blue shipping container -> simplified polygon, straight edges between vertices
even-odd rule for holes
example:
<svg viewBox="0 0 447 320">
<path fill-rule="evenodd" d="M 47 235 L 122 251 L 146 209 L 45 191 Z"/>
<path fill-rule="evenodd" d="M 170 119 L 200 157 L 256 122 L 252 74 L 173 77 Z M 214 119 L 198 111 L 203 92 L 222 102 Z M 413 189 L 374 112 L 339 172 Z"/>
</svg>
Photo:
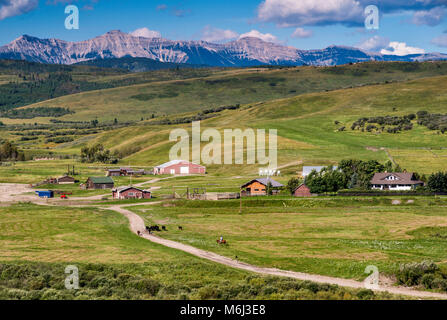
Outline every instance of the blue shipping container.
<svg viewBox="0 0 447 320">
<path fill-rule="evenodd" d="M 54 196 L 54 195 L 53 191 L 36 191 L 36 194 L 41 198 L 53 198 Z"/>
</svg>

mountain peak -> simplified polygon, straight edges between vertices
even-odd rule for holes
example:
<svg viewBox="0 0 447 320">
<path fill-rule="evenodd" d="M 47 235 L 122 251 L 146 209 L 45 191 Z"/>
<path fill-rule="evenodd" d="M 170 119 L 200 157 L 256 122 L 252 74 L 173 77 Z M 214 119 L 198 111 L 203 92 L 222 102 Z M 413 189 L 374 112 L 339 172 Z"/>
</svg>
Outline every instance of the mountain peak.
<svg viewBox="0 0 447 320">
<path fill-rule="evenodd" d="M 248 42 L 252 41 L 255 42 L 265 42 L 265 41 L 257 37 L 247 36 L 244 37 L 239 39 L 236 41 L 243 42 Z"/>
<path fill-rule="evenodd" d="M 25 34 L 23 35 L 13 41 L 18 41 L 22 40 L 27 41 L 40 40 L 39 38 L 35 37 Z"/>
<path fill-rule="evenodd" d="M 112 30 L 106 33 L 107 34 L 113 34 L 111 35 L 120 34 L 128 34 L 123 32 L 122 31 L 117 29 L 118 30 Z"/>
<path fill-rule="evenodd" d="M 117 37 L 131 37 L 131 35 L 127 33 L 123 32 L 120 30 L 112 30 L 106 33 L 99 37 Z"/>
</svg>

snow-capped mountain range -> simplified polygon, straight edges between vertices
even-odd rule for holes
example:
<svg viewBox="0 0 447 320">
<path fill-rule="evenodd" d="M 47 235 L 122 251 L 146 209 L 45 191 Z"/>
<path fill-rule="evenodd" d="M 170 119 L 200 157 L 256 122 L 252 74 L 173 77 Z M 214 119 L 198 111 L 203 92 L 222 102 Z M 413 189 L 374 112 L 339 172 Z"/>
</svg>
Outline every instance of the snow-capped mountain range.
<svg viewBox="0 0 447 320">
<path fill-rule="evenodd" d="M 255 38 L 249 37 L 222 44 L 218 44 L 202 41 L 174 41 L 161 38 L 152 38 L 136 37 L 120 31 L 116 30 L 89 40 L 78 42 L 71 42 L 55 39 L 41 39 L 25 35 L 0 48 L 0 59 L 14 59 L 53 64 L 71 64 L 98 59 L 130 57 L 148 58 L 162 62 L 185 63 L 198 65 L 221 66 L 285 65 L 315 65 L 326 66 L 374 60 L 381 61 L 410 61 L 447 60 L 447 54 L 436 53 L 428 54 L 417 54 L 404 56 L 386 55 L 366 52 L 357 48 L 340 46 L 333 46 L 320 50 L 300 50 L 296 48 L 268 42 Z"/>
</svg>

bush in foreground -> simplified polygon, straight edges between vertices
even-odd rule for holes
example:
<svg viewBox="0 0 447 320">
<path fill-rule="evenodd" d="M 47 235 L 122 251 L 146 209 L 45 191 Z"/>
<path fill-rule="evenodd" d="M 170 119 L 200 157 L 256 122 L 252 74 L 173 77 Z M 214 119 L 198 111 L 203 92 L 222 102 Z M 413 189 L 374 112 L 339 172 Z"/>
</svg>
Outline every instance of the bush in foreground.
<svg viewBox="0 0 447 320">
<path fill-rule="evenodd" d="M 418 263 L 412 263 L 404 264 L 400 265 L 399 269 L 396 274 L 398 284 L 401 284 L 409 286 L 422 286 L 426 289 L 434 289 L 443 291 L 447 291 L 447 270 L 444 268 L 437 265 L 431 261 L 425 261 Z"/>
<path fill-rule="evenodd" d="M 179 299 L 221 300 L 244 299 L 296 299 L 305 300 L 309 299 L 354 300 L 391 299 L 397 297 L 384 293 L 375 293 L 369 290 L 359 290 L 343 288 L 334 285 L 322 284 L 291 279 L 250 275 L 243 276 L 239 279 L 228 280 L 219 278 L 217 273 L 212 285 L 207 279 L 197 278 L 193 281 L 183 280 L 171 280 L 167 277 L 144 274 L 144 265 L 127 265 L 79 264 L 80 280 L 80 290 L 66 290 L 64 284 L 66 274 L 64 273 L 65 265 L 48 263 L 0 263 L 0 299 L 31 300 L 82 300 L 105 299 L 142 300 L 152 299 L 163 300 Z"/>
</svg>

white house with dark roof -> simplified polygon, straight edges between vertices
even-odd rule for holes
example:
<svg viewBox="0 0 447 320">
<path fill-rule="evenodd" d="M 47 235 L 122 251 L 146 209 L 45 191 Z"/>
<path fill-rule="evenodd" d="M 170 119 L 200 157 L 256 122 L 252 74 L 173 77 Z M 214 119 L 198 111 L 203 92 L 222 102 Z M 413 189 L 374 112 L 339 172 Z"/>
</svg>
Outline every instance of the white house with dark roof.
<svg viewBox="0 0 447 320">
<path fill-rule="evenodd" d="M 424 186 L 424 182 L 416 179 L 414 173 L 403 172 L 403 173 L 386 173 L 376 173 L 372 179 L 371 182 L 372 189 L 377 190 L 385 190 L 406 191 L 415 189 L 420 186 Z"/>
</svg>

